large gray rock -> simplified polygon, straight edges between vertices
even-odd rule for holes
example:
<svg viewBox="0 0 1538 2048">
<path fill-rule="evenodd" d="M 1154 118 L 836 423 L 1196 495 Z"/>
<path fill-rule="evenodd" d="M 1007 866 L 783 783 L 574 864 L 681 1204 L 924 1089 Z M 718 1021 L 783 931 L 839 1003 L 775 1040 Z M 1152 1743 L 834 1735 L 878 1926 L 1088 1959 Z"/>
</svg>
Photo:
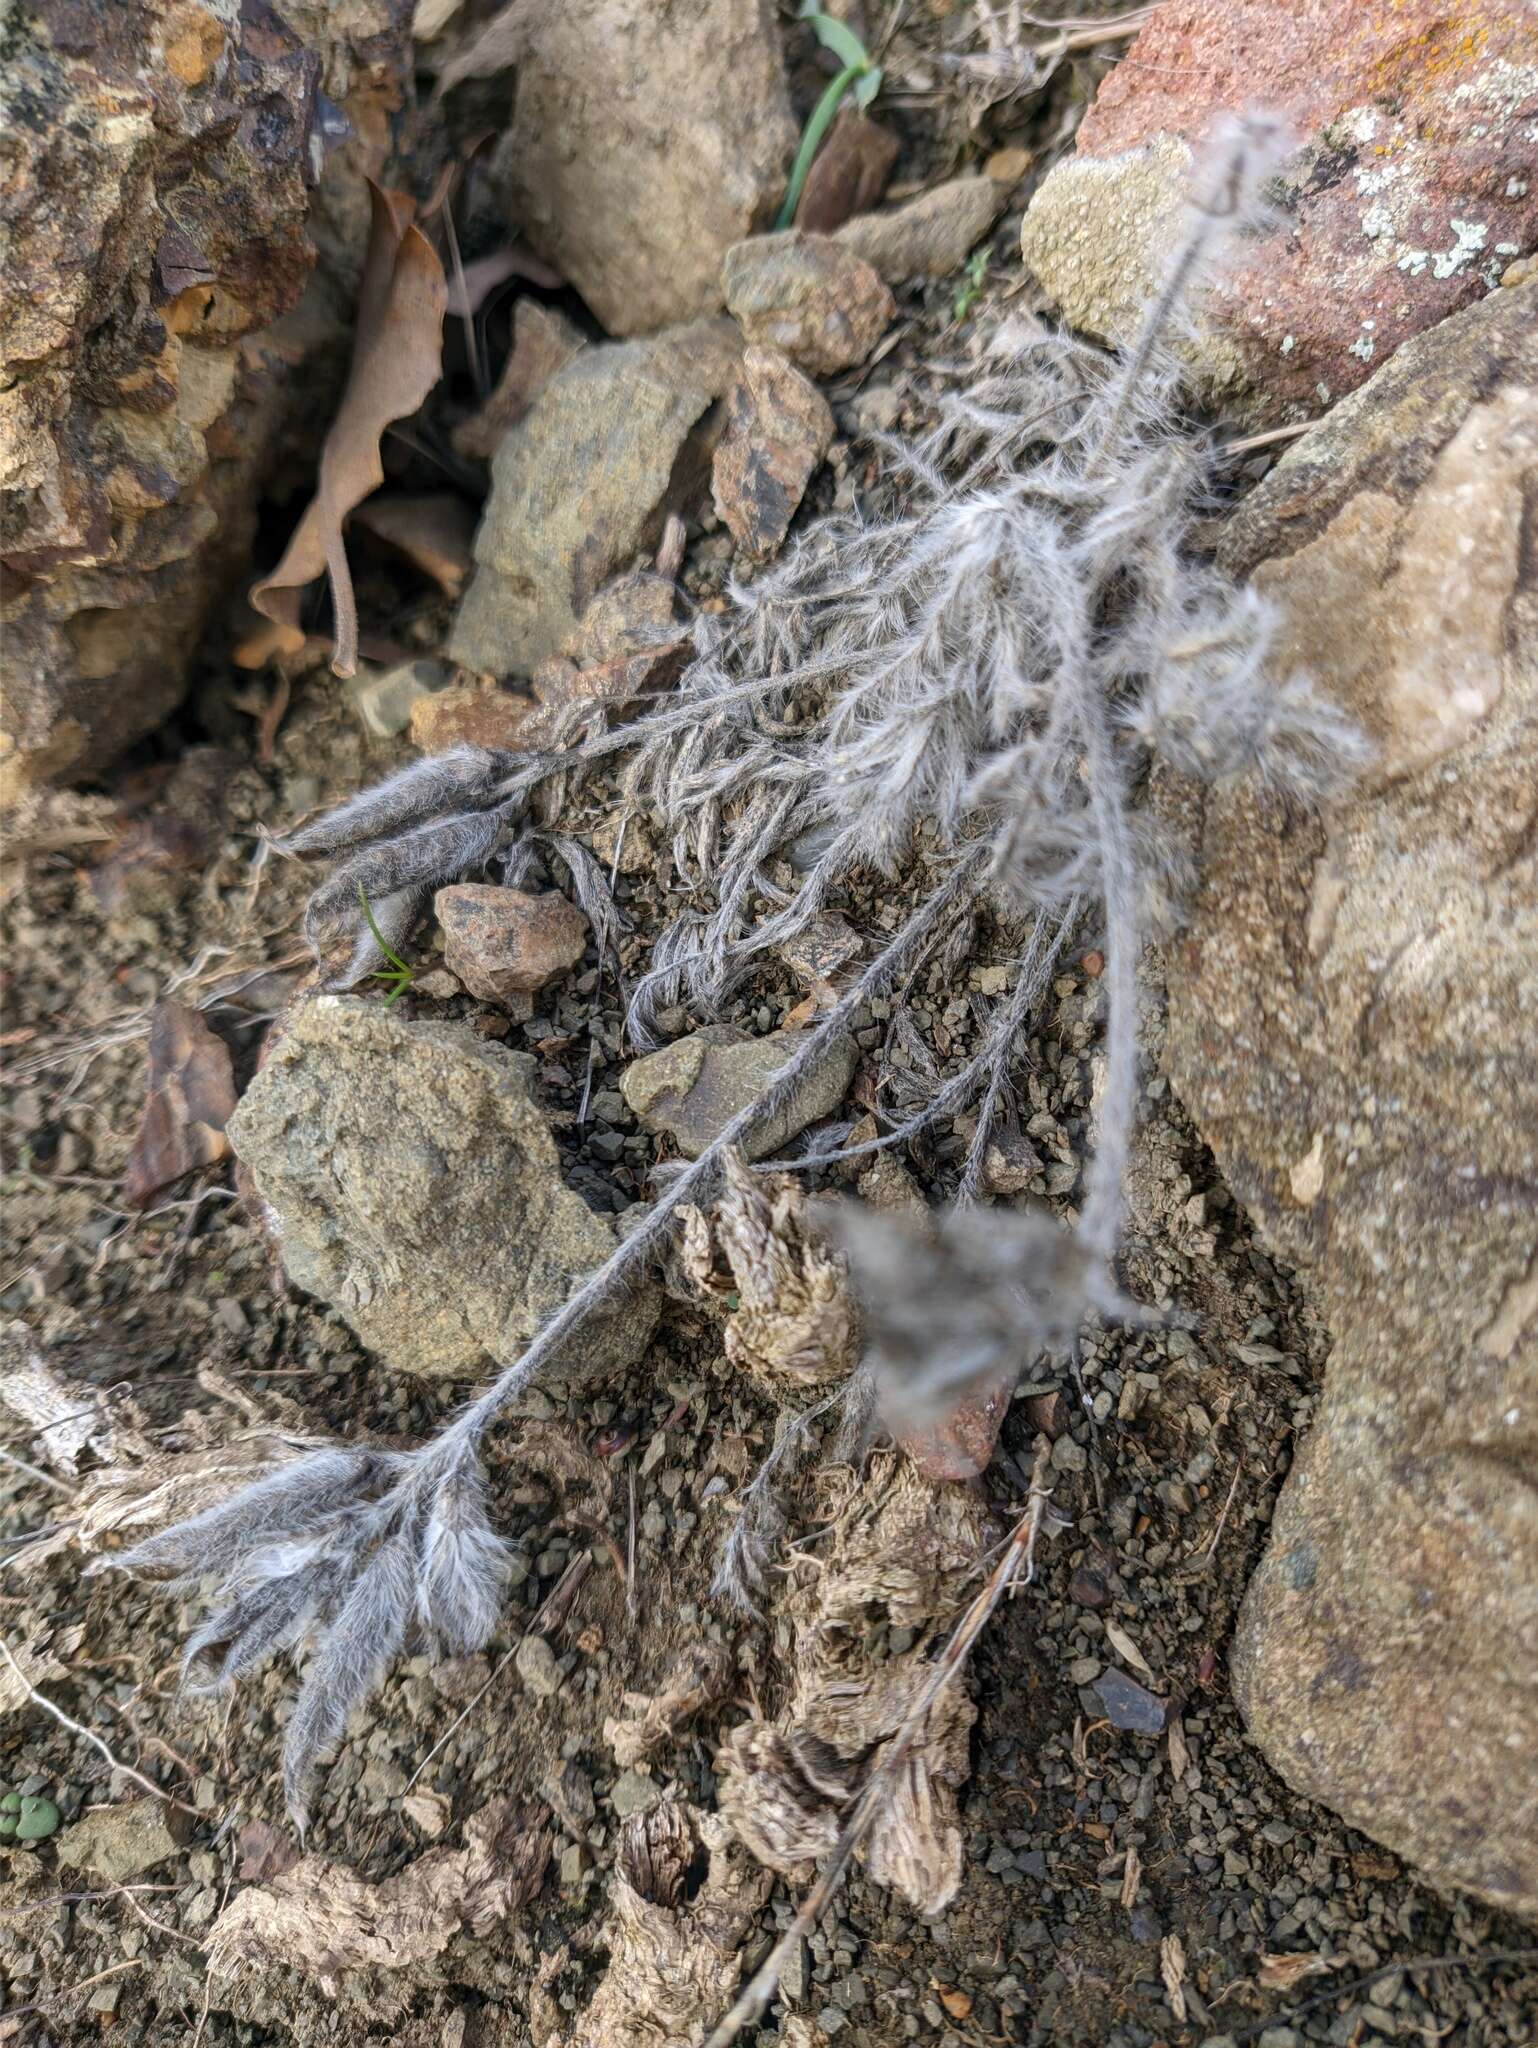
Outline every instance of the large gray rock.
<svg viewBox="0 0 1538 2048">
<path fill-rule="evenodd" d="M 515 101 L 493 169 L 510 212 L 535 249 L 571 281 L 611 335 L 645 334 L 721 307 L 720 260 L 729 245 L 767 225 L 783 194 L 796 139 L 782 66 L 779 28 L 772 0 L 691 0 L 691 5 L 659 7 L 656 0 L 589 0 L 529 10 L 518 63 Z"/>
<path fill-rule="evenodd" d="M 694 501 L 703 489 L 721 417 L 716 405 L 736 379 L 741 340 L 730 320 L 703 320 L 648 340 L 589 348 L 558 369 L 502 441 L 493 462 L 492 489 L 475 542 L 476 571 L 457 615 L 449 647 L 451 657 L 480 672 L 529 674 L 565 643 L 600 584 L 658 538 L 667 513 Z"/>
<path fill-rule="evenodd" d="M 1324 822 L 1247 791 L 1209 797 L 1199 821 L 1204 881 L 1191 928 L 1169 953 L 1169 1067 L 1237 1195 L 1278 1250 L 1312 1269 L 1334 1339 L 1321 1410 L 1280 1499 L 1269 1549 L 1251 1585 L 1232 1653 L 1235 1691 L 1255 1738 L 1288 1781 L 1403 1855 L 1432 1879 L 1538 1918 L 1538 958 L 1538 610 L 1529 537 L 1538 485 L 1538 284 L 1499 292 L 1412 342 L 1288 456 L 1229 523 L 1222 553 L 1283 609 L 1282 667 L 1296 663 L 1355 711 L 1381 749 L 1376 772 Z"/>
<path fill-rule="evenodd" d="M 534 1060 L 486 1043 L 464 1024 L 409 1021 L 363 999 L 319 995 L 296 1008 L 228 1127 L 236 1152 L 248 1167 L 279 1239 L 285 1270 L 294 1283 L 337 1308 L 371 1349 L 392 1367 L 432 1376 L 475 1376 L 517 1357 L 546 1316 L 615 1248 L 614 1222 L 593 1212 L 561 1182 L 557 1149 L 528 1085 Z M 569 1360 L 556 1360 L 556 1380 L 630 1364 L 644 1349 L 657 1315 L 657 1292 L 647 1286 L 587 1327 Z"/>
</svg>

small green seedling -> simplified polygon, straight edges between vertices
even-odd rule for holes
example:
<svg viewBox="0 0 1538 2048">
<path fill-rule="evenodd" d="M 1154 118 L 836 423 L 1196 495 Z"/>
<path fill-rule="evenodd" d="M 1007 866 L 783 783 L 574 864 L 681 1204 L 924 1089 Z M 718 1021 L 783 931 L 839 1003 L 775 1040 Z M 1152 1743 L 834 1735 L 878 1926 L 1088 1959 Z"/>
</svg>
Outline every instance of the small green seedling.
<svg viewBox="0 0 1538 2048">
<path fill-rule="evenodd" d="M 370 933 L 390 965 L 386 969 L 374 970 L 369 978 L 380 980 L 389 985 L 389 993 L 383 1008 L 389 1009 L 411 985 L 415 978 L 414 971 L 388 944 L 379 928 L 361 883 L 358 889 L 358 896 Z"/>
<path fill-rule="evenodd" d="M 11 1790 L 0 1798 L 0 1841 L 33 1842 L 51 1837 L 59 1828 L 61 1817 L 59 1809 L 52 1800 L 35 1796 L 26 1796 Z"/>
<path fill-rule="evenodd" d="M 791 170 L 785 197 L 775 223 L 777 231 L 791 226 L 809 170 L 827 131 L 847 94 L 862 111 L 872 104 L 882 84 L 883 68 L 873 63 L 861 40 L 847 25 L 817 8 L 814 0 L 805 0 L 801 14 L 821 43 L 839 59 L 841 68 L 820 96 L 806 124 Z"/>
<path fill-rule="evenodd" d="M 962 282 L 957 288 L 953 302 L 953 323 L 959 324 L 965 321 L 983 288 L 989 257 L 989 247 L 985 244 L 973 251 L 966 263 Z"/>
</svg>

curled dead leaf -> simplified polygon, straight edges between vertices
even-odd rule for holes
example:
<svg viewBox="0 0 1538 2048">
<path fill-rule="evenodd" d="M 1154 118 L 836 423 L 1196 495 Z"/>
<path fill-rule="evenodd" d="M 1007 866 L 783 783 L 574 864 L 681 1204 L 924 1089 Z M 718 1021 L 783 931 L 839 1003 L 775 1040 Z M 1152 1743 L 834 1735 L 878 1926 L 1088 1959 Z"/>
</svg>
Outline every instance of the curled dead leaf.
<svg viewBox="0 0 1538 2048">
<path fill-rule="evenodd" d="M 622 1696 L 628 1717 L 606 1719 L 603 1732 L 621 1769 L 627 1769 L 657 1753 L 704 1707 L 723 1697 L 735 1668 L 730 1652 L 720 1644 L 702 1643 L 685 1650 L 670 1667 L 656 1695 L 627 1692 Z"/>
<path fill-rule="evenodd" d="M 472 546 L 477 518 L 469 502 L 452 491 L 421 494 L 382 493 L 361 505 L 354 520 L 432 580 L 447 596 L 458 596 L 473 564 Z"/>
<path fill-rule="evenodd" d="M 316 494 L 305 511 L 277 568 L 251 588 L 250 602 L 257 611 L 287 629 L 287 646 L 296 652 L 304 643 L 299 611 L 304 588 L 324 572 L 331 584 L 336 644 L 332 671 L 342 677 L 356 673 L 359 622 L 341 526 L 353 509 L 384 481 L 379 441 L 387 426 L 417 410 L 439 378 L 447 288 L 442 263 L 413 221 L 414 205 L 407 195 L 370 184 L 372 223 L 358 310 L 354 352 L 341 404 L 322 448 Z"/>
<path fill-rule="evenodd" d="M 124 1198 L 138 1207 L 146 1207 L 159 1189 L 197 1168 L 224 1160 L 231 1150 L 224 1128 L 236 1105 L 231 1055 L 197 1010 L 172 1002 L 161 1002 L 151 1012 L 148 1046 L 148 1093 L 124 1179 Z"/>
<path fill-rule="evenodd" d="M 1288 1991 L 1310 1976 L 1329 1972 L 1339 1966 L 1336 1960 L 1313 1953 L 1288 1953 L 1284 1954 L 1266 1954 L 1262 1956 L 1256 1979 L 1259 1989 L 1271 1991 Z"/>
</svg>

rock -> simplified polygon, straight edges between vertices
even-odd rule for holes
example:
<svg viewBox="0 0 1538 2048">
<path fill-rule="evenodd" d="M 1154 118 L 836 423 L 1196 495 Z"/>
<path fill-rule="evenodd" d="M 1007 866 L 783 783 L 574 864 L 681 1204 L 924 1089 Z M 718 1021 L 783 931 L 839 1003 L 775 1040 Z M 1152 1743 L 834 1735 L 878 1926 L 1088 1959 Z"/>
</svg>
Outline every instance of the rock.
<svg viewBox="0 0 1538 2048">
<path fill-rule="evenodd" d="M 556 890 L 537 894 L 519 889 L 478 884 L 459 884 L 437 891 L 433 909 L 446 934 L 445 964 L 471 994 L 497 1003 L 511 996 L 531 994 L 580 962 L 588 941 L 588 923 L 582 912 Z"/>
<path fill-rule="evenodd" d="M 635 569 L 612 580 L 592 598 L 561 651 L 581 668 L 671 647 L 677 639 L 676 588 L 671 580 L 648 569 Z"/>
<path fill-rule="evenodd" d="M 987 176 L 952 179 L 888 212 L 864 214 L 848 220 L 833 238 L 872 266 L 889 286 L 919 278 L 946 277 L 959 268 L 972 248 L 992 227 L 1010 198 L 1010 185 Z"/>
<path fill-rule="evenodd" d="M 779 27 L 771 0 L 698 0 L 689 7 L 659 10 L 654 0 L 591 0 L 586 6 L 531 9 L 519 56 L 515 99 L 493 165 L 493 181 L 535 251 L 571 281 L 609 334 L 642 335 L 720 308 L 720 261 L 728 246 L 764 227 L 781 201 L 796 141 L 782 65 Z"/>
<path fill-rule="evenodd" d="M 509 428 L 517 423 L 555 373 L 588 345 L 587 337 L 561 313 L 532 296 L 523 296 L 514 305 L 511 348 L 494 391 L 480 411 L 454 429 L 453 440 L 457 452 L 470 458 L 490 459 Z"/>
<path fill-rule="evenodd" d="M 1111 1725 L 1119 1730 L 1154 1735 L 1164 1732 L 1169 1704 L 1115 1667 L 1104 1670 L 1093 1682 L 1093 1688 L 1100 1698 Z"/>
<path fill-rule="evenodd" d="M 1192 346 L 1197 379 L 1209 397 L 1230 399 L 1257 422 L 1310 417 L 1360 384 L 1405 341 L 1493 288 L 1507 263 L 1538 236 L 1538 179 L 1532 174 L 1532 29 L 1504 0 L 1472 0 L 1458 11 L 1456 33 L 1435 0 L 1374 9 L 1340 0 L 1280 11 L 1268 0 L 1195 0 L 1156 9 L 1123 61 L 1109 72 L 1078 132 L 1076 154 L 1056 166 L 1032 200 L 1022 227 L 1023 257 L 1075 326 L 1106 339 L 1126 340 L 1176 244 L 1202 142 L 1220 117 L 1258 104 L 1280 115 L 1300 142 L 1282 164 L 1274 220 L 1225 264 L 1205 299 L 1206 331 Z"/>
<path fill-rule="evenodd" d="M 870 264 L 835 239 L 794 229 L 738 243 L 727 251 L 723 267 L 726 302 L 749 343 L 778 348 L 802 368 L 816 375 L 828 375 L 864 361 L 896 314 L 892 296 Z"/>
<path fill-rule="evenodd" d="M 702 487 L 720 420 L 716 404 L 735 381 L 741 348 L 730 321 L 701 321 L 653 339 L 588 348 L 553 375 L 522 420 L 505 435 L 494 460 L 491 491 L 476 541 L 477 570 L 458 612 L 449 644 L 449 655 L 475 671 L 529 674 L 564 644 L 602 583 L 658 539 L 668 511 L 692 502 Z"/>
<path fill-rule="evenodd" d="M 1379 769 L 1325 821 L 1307 820 L 1248 790 L 1210 796 L 1196 816 L 1205 879 L 1188 932 L 1169 949 L 1170 1074 L 1235 1191 L 1277 1252 L 1310 1268 L 1334 1340 L 1320 1412 L 1280 1498 L 1268 1551 L 1250 1587 L 1231 1656 L 1235 1693 L 1259 1744 L 1282 1776 L 1442 1883 L 1538 1918 L 1538 1750 L 1532 1739 L 1532 1674 L 1538 1667 L 1538 1193 L 1538 918 L 1533 846 L 1538 764 L 1538 609 L 1524 563 L 1538 461 L 1538 284 L 1498 292 L 1413 341 L 1283 459 L 1228 524 L 1220 550 L 1283 611 L 1279 673 L 1298 665 L 1354 711 L 1381 747 Z"/>
<path fill-rule="evenodd" d="M 866 212 L 880 201 L 900 149 L 897 136 L 848 103 L 840 111 L 817 154 L 804 183 L 793 224 L 805 232 L 829 234 L 852 217 Z"/>
<path fill-rule="evenodd" d="M 729 1026 L 710 1025 L 630 1064 L 620 1085 L 627 1105 L 651 1131 L 669 1136 L 686 1158 L 696 1158 L 734 1116 L 756 1099 L 798 1047 L 804 1034 L 787 1031 L 747 1040 Z M 762 1159 L 777 1153 L 806 1126 L 830 1114 L 840 1105 L 858 1063 L 858 1049 L 852 1038 L 834 1038 L 787 1108 L 742 1146 L 748 1159 Z"/>
<path fill-rule="evenodd" d="M 58 1837 L 57 1859 L 64 1868 L 84 1868 L 111 1883 L 125 1883 L 179 1853 L 189 1833 L 189 1818 L 163 1801 L 147 1796 L 117 1805 L 93 1809 Z"/>
<path fill-rule="evenodd" d="M 317 996 L 295 1007 L 230 1123 L 229 1135 L 268 1209 L 290 1280 L 338 1309 L 389 1366 L 430 1376 L 474 1376 L 517 1357 L 544 1318 L 617 1243 L 615 1227 L 562 1185 L 555 1143 L 529 1089 L 535 1060 L 488 1043 L 463 1023 L 409 1021 L 363 999 Z M 648 1287 L 591 1322 L 544 1386 L 630 1363 L 643 1351 L 655 1321 L 658 1297 Z"/>
<path fill-rule="evenodd" d="M 559 1664 L 548 1641 L 540 1635 L 526 1635 L 520 1640 L 514 1656 L 515 1667 L 526 1689 L 537 1697 L 546 1698 L 553 1697 L 560 1691 L 563 1681 Z"/>
<path fill-rule="evenodd" d="M 392 738 L 405 731 L 413 721 L 416 705 L 444 687 L 448 678 L 441 662 L 425 658 L 406 662 L 386 670 L 364 670 L 346 686 L 345 695 L 365 731 L 374 738 Z"/>
<path fill-rule="evenodd" d="M 443 752 L 463 743 L 500 751 L 515 751 L 529 746 L 528 726 L 539 713 L 538 701 L 529 694 L 496 686 L 454 685 L 416 698 L 410 709 L 409 733 L 412 743 L 428 753 Z"/>
<path fill-rule="evenodd" d="M 726 429 L 714 455 L 711 488 L 716 509 L 735 539 L 750 556 L 762 559 L 777 552 L 811 477 L 826 454 L 835 430 L 831 411 L 817 388 L 777 350 L 755 347 L 745 351 L 742 377 L 730 394 Z"/>
<path fill-rule="evenodd" d="M 249 563 L 259 481 L 301 408 L 335 387 L 314 373 L 326 349 L 345 350 L 334 262 L 362 250 L 339 232 L 297 313 L 314 261 L 309 187 L 325 161 L 329 121 L 317 92 L 323 71 L 355 116 L 375 91 L 398 91 L 409 6 L 384 0 L 297 33 L 259 0 L 242 8 L 221 0 L 38 0 L 8 26 L 0 108 L 7 163 L 0 224 L 6 292 L 0 315 L 0 546 L 6 570 L 0 630 L 7 648 L 0 705 L 0 802 L 11 807 L 38 783 L 93 777 L 181 700 L 190 655 L 214 607 Z M 326 170 L 314 207 L 323 211 L 366 167 L 347 149 Z M 368 66 L 358 68 L 352 37 L 368 42 Z"/>
<path fill-rule="evenodd" d="M 615 1779 L 609 1795 L 610 1803 L 616 1815 L 622 1820 L 646 1813 L 659 1804 L 663 1795 L 663 1788 L 659 1782 L 635 1767 L 623 1772 Z"/>
</svg>

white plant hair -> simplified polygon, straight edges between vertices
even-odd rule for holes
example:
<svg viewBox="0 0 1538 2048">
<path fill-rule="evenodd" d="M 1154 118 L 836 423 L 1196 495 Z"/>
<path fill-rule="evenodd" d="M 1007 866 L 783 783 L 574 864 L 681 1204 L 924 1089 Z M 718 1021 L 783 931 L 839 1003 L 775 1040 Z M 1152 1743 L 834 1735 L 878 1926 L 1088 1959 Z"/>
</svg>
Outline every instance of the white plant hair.
<svg viewBox="0 0 1538 2048">
<path fill-rule="evenodd" d="M 1274 160 L 1274 124 L 1237 121 L 1215 142 L 1203 192 L 1140 338 L 1118 359 L 1030 323 L 1002 328 L 981 370 L 916 443 L 884 442 L 890 511 L 818 520 L 771 573 L 732 592 L 728 615 L 696 624 L 697 656 L 676 691 L 624 726 L 536 756 L 464 750 L 421 763 L 294 837 L 289 850 L 345 856 L 311 906 L 318 953 L 348 934 L 360 886 L 399 933 L 433 885 L 492 862 L 517 875 L 541 844 L 564 860 L 578 892 L 603 882 L 544 828 L 570 781 L 621 755 L 628 799 L 660 816 L 696 903 L 659 936 L 630 1006 L 633 1034 L 648 1043 L 661 1005 L 683 995 L 712 1010 L 767 950 L 795 936 L 859 870 L 912 871 L 921 849 L 926 886 L 897 932 L 792 1052 L 764 1093 L 666 1187 L 644 1220 L 507 1367 L 435 1440 L 412 1453 L 320 1451 L 114 1561 L 222 1580 L 221 1611 L 198 1631 L 191 1654 L 225 1683 L 271 1651 L 319 1633 L 285 1744 L 288 1803 L 302 1826 L 316 1763 L 415 1629 L 465 1653 L 484 1644 L 499 1613 L 507 1556 L 486 1515 L 478 1445 L 511 1400 L 662 1252 L 680 1203 L 710 1199 L 724 1153 L 780 1112 L 832 1042 L 981 900 L 1024 929 L 1018 972 L 972 1060 L 904 1122 L 864 1146 L 838 1146 L 773 1165 L 805 1168 L 901 1141 L 938 1116 L 980 1109 L 960 1193 L 975 1201 L 991 1123 L 1014 1052 L 1073 927 L 1087 917 L 1104 933 L 1105 1073 L 1083 1205 L 1071 1227 L 1041 1215 L 987 1241 L 999 1284 L 978 1287 L 978 1233 L 943 1229 L 933 1252 L 938 1286 L 965 1275 L 944 1339 L 960 1357 L 989 1360 L 1026 1303 L 1040 1344 L 1067 1344 L 1087 1311 L 1113 1312 L 1125 1169 L 1136 1107 L 1136 975 L 1145 897 L 1168 895 L 1173 864 L 1133 802 L 1153 759 L 1214 779 L 1255 773 L 1304 802 L 1328 796 L 1362 758 L 1355 732 L 1305 681 L 1268 677 L 1272 622 L 1265 604 L 1196 558 L 1189 538 L 1208 453 L 1178 414 L 1179 370 L 1169 346 L 1194 280 L 1245 218 Z M 856 1220 L 845 1235 L 858 1284 L 892 1255 L 882 1231 Z M 921 1369 L 909 1346 L 878 1326 L 878 1361 L 897 1396 Z M 756 1529 L 728 1557 L 727 1581 L 756 1582 Z M 773 871 L 789 849 L 803 874 L 789 890 Z M 971 1290 L 971 1335 L 953 1327 Z"/>
</svg>

